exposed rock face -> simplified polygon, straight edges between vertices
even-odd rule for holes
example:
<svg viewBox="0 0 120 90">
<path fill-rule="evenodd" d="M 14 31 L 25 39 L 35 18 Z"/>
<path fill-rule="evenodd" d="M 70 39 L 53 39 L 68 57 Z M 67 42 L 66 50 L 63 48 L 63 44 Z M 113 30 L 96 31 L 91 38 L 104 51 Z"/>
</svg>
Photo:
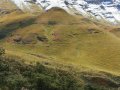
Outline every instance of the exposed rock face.
<svg viewBox="0 0 120 90">
<path fill-rule="evenodd" d="M 99 4 L 103 2 L 109 2 L 113 3 L 115 1 L 111 0 L 85 0 L 86 2 L 95 4 Z"/>
</svg>

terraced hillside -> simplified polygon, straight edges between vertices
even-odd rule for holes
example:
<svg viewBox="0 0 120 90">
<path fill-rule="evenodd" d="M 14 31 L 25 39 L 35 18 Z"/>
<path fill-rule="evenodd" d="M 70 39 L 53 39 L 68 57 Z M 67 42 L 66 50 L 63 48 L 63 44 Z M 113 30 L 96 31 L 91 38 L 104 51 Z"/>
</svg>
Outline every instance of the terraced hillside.
<svg viewBox="0 0 120 90">
<path fill-rule="evenodd" d="M 25 65 L 33 65 L 32 69 L 34 66 L 35 62 L 38 62 L 42 64 L 46 67 L 50 68 L 45 72 L 41 74 L 47 75 L 44 73 L 46 73 L 51 76 L 54 72 L 55 74 L 54 69 L 59 70 L 55 72 L 59 75 L 63 74 L 63 76 L 69 74 L 64 74 L 64 71 L 66 73 L 70 73 L 70 77 L 74 76 L 75 81 L 77 81 L 77 85 L 82 85 L 77 88 L 77 86 L 70 89 L 66 88 L 67 89 L 59 89 L 61 88 L 53 89 L 44 89 L 47 90 L 101 90 L 106 90 L 110 89 L 112 90 L 113 88 L 116 90 L 120 87 L 119 82 L 120 84 L 120 59 L 119 61 L 120 55 L 120 41 L 119 37 L 115 36 L 117 35 L 109 31 L 113 28 L 111 26 L 102 24 L 102 23 L 96 21 L 92 21 L 82 16 L 78 17 L 79 16 L 72 16 L 63 10 L 58 8 L 52 8 L 52 9 L 45 12 L 38 16 L 34 16 L 29 14 L 24 13 L 18 10 L 5 15 L 0 18 L 0 46 L 6 50 L 6 55 L 4 56 L 15 58 L 13 57 L 17 57 L 23 60 Z M 49 69 L 53 70 L 50 74 L 49 70 Z M 60 79 L 60 76 L 55 78 Z M 22 73 L 23 77 L 25 76 Z M 57 82 L 58 86 L 60 85 Z M 36 89 L 34 90 L 38 90 L 40 89 Z M 54 80 L 54 78 L 51 79 Z M 69 83 L 73 81 L 68 82 Z M 20 59 L 15 59 L 18 60 Z"/>
</svg>

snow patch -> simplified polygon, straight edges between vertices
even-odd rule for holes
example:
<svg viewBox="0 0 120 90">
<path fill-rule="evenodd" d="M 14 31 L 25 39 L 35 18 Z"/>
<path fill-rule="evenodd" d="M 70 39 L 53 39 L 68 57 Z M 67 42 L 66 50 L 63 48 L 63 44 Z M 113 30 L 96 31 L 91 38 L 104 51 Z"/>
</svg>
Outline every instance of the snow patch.
<svg viewBox="0 0 120 90">
<path fill-rule="evenodd" d="M 28 9 L 28 10 L 32 9 L 31 6 L 33 4 L 42 8 L 45 10 L 51 9 L 53 7 L 58 7 L 62 8 L 68 12 L 68 13 L 73 14 L 81 14 L 85 16 L 89 16 L 96 17 L 96 19 L 103 19 L 114 24 L 118 23 L 119 21 L 120 23 L 120 0 L 112 0 L 114 1 L 110 0 L 102 0 L 105 2 L 100 2 L 96 4 L 96 0 L 10 0 L 13 1 L 20 9 L 25 10 L 23 9 Z"/>
</svg>

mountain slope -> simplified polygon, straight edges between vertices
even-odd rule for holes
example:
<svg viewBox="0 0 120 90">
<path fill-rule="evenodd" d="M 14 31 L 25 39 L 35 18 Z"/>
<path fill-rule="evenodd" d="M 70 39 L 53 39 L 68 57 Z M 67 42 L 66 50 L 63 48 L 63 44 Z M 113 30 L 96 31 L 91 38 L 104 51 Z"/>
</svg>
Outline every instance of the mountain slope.
<svg viewBox="0 0 120 90">
<path fill-rule="evenodd" d="M 112 33 L 106 31 L 98 26 L 93 22 L 88 19 L 82 17 L 74 17 L 66 13 L 64 10 L 53 8 L 54 9 L 48 11 L 37 17 L 28 24 L 24 26 L 21 25 L 23 21 L 23 23 L 28 23 L 29 21 L 28 22 L 23 19 L 19 19 L 18 17 L 18 21 L 17 23 L 15 19 L 15 24 L 12 25 L 14 26 L 18 25 L 17 28 L 11 29 L 14 31 L 8 32 L 10 31 L 7 32 L 8 28 L 12 28 L 11 27 L 11 23 L 10 21 L 6 29 L 5 27 L 3 31 L 6 31 L 5 36 L 1 38 L 3 40 L 7 42 L 2 43 L 1 41 L 1 45 L 7 49 L 7 51 L 17 55 L 20 56 L 20 53 L 23 58 L 28 58 L 23 56 L 22 55 L 24 54 L 30 56 L 40 56 L 48 59 L 52 58 L 57 62 L 73 63 L 79 67 L 79 65 L 80 65 L 91 68 L 92 69 L 100 70 L 108 72 L 119 75 L 120 69 L 119 70 L 120 65 L 119 62 L 120 54 L 119 56 L 120 50 L 120 43 L 119 38 L 115 37 Z M 33 62 L 35 58 L 32 58 L 31 58 L 31 60 L 33 59 Z M 11 48 L 13 44 L 14 48 Z M 17 52 L 13 51 L 17 49 Z M 20 21 L 20 25 L 18 24 Z M 38 60 L 40 59 L 35 59 Z"/>
<path fill-rule="evenodd" d="M 0 21 L 0 47 L 5 48 L 6 54 L 2 56 L 0 54 L 0 66 L 2 75 L 0 79 L 6 83 L 0 82 L 0 86 L 1 85 L 6 87 L 0 87 L 4 90 L 8 87 L 13 89 L 16 88 L 22 89 L 27 88 L 28 90 L 32 88 L 38 90 L 35 88 L 44 88 L 47 90 L 70 90 L 68 89 L 75 90 L 91 90 L 89 89 L 104 90 L 113 89 L 117 90 L 120 86 L 120 40 L 119 36 L 116 34 L 116 30 L 114 28 L 120 28 L 118 27 L 112 27 L 107 24 L 103 23 L 83 17 L 82 15 L 78 16 L 73 16 L 67 13 L 65 10 L 56 7 L 42 13 L 38 16 L 29 13 L 25 13 L 18 9 L 13 10 L 6 14 L 1 16 Z M 38 62 L 38 64 L 35 63 Z M 7 71 L 7 76 L 6 74 Z"/>
<path fill-rule="evenodd" d="M 0 9 L 1 9 L 5 10 L 3 9 L 10 10 L 15 9 L 19 7 L 15 7 L 17 6 L 12 2 L 9 0 L 1 0 L 0 3 Z"/>
</svg>

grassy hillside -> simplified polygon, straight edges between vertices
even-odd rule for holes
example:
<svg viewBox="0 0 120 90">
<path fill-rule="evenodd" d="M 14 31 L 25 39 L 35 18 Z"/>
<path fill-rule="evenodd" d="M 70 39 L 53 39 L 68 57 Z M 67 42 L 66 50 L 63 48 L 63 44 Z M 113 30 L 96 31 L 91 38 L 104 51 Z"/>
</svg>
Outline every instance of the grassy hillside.
<svg viewBox="0 0 120 90">
<path fill-rule="evenodd" d="M 62 64 L 52 63 L 38 63 L 34 65 L 31 65 L 25 64 L 21 58 L 13 56 L 3 55 L 5 56 L 0 56 L 0 89 L 3 90 L 109 90 L 107 89 L 113 90 L 111 89 L 117 90 L 117 89 L 119 86 L 118 81 L 119 83 L 119 77 L 108 75 L 104 73 L 99 72 L 95 73 L 94 74 L 92 70 L 92 75 L 88 70 L 84 71 L 85 69 L 84 67 L 82 72 L 78 70 L 74 71 L 75 69 L 76 68 L 69 66 L 71 65 L 65 66 L 60 65 Z M 56 67 L 51 67 L 53 65 Z"/>
<path fill-rule="evenodd" d="M 15 5 L 9 0 L 1 0 L 0 4 L 0 8 L 4 10 L 7 9 L 5 10 L 10 10 L 17 9 L 16 5 Z"/>
<path fill-rule="evenodd" d="M 70 70 L 70 75 L 77 77 L 75 78 L 80 77 L 80 82 L 84 82 L 83 87 L 81 86 L 80 88 L 76 89 L 75 88 L 71 89 L 55 89 L 55 90 L 79 90 L 83 90 L 85 84 L 86 85 L 90 85 L 89 88 L 85 89 L 86 90 L 98 90 L 102 90 L 110 88 L 117 88 L 119 87 L 119 83 L 120 67 L 120 39 L 110 32 L 111 27 L 106 26 L 98 22 L 95 22 L 81 16 L 80 17 L 76 16 L 72 16 L 67 13 L 63 10 L 58 8 L 54 8 L 50 10 L 45 12 L 38 16 L 34 16 L 29 14 L 22 13 L 21 11 L 16 11 L 4 16 L 0 19 L 0 32 L 0 46 L 6 49 L 6 55 L 15 56 L 19 57 L 24 60 L 25 64 L 25 65 L 34 64 L 37 62 L 41 63 L 45 62 L 49 68 L 53 68 L 51 69 L 57 68 L 63 71 L 69 72 Z M 110 83 L 114 83 L 113 86 L 115 83 L 115 86 L 111 87 Z M 84 77 L 85 76 L 80 76 L 81 74 L 86 76 Z M 99 85 L 100 84 L 100 88 L 97 88 Z M 97 89 L 95 89 L 91 87 L 95 87 Z M 104 73 L 109 73 L 108 75 Z M 49 90 L 54 90 L 53 88 Z M 58 77 L 55 78 L 59 79 Z M 58 71 L 57 73 L 59 73 L 61 75 Z M 99 82 L 104 82 L 102 83 Z M 85 83 L 90 83 L 88 84 Z M 93 84 L 96 83 L 95 85 Z"/>
</svg>

